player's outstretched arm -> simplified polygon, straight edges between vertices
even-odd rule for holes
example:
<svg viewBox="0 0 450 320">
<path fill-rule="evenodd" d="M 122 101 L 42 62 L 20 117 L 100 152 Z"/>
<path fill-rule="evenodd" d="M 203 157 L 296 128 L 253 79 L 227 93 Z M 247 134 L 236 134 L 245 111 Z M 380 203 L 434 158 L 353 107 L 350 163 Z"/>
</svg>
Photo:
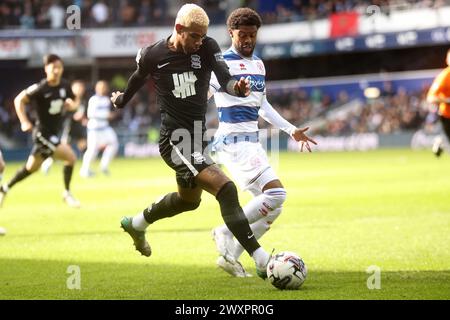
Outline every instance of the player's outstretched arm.
<svg viewBox="0 0 450 320">
<path fill-rule="evenodd" d="M 301 152 L 305 146 L 310 153 L 311 149 L 309 143 L 310 142 L 316 145 L 318 144 L 304 133 L 309 129 L 309 127 L 301 129 L 302 128 L 297 128 L 281 116 L 272 106 L 268 101 L 265 95 L 264 96 L 259 114 L 262 118 L 271 124 L 287 133 L 295 139 L 296 141 L 301 143 Z"/>
<path fill-rule="evenodd" d="M 271 124 L 275 127 L 285 132 L 291 136 L 293 132 L 297 128 L 281 116 L 273 107 L 268 101 L 265 94 L 264 94 L 259 112 L 259 115 L 266 121 Z"/>
<path fill-rule="evenodd" d="M 31 130 L 33 126 L 31 122 L 29 120 L 26 113 L 26 105 L 30 102 L 25 90 L 23 90 L 14 100 L 15 109 L 19 120 L 21 124 L 21 130 L 24 132 L 29 131 Z"/>
<path fill-rule="evenodd" d="M 131 99 L 138 90 L 143 86 L 146 81 L 146 77 L 140 74 L 139 69 L 133 73 L 129 79 L 127 87 L 123 93 L 118 91 L 112 93 L 111 100 L 115 108 L 123 108 Z"/>
<path fill-rule="evenodd" d="M 66 99 L 65 104 L 66 109 L 69 111 L 77 111 L 81 104 L 82 99 L 85 93 L 85 89 L 84 85 L 82 86 L 74 84 L 71 87 L 74 97 L 73 99 L 71 98 Z"/>
</svg>

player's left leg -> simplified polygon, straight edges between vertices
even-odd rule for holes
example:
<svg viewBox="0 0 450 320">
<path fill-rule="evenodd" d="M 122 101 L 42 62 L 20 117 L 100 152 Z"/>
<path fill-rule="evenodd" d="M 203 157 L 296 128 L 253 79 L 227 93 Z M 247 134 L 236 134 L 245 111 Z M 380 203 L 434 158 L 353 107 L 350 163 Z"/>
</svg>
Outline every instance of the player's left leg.
<svg viewBox="0 0 450 320">
<path fill-rule="evenodd" d="M 109 175 L 109 167 L 110 163 L 117 153 L 119 146 L 118 139 L 116 134 L 111 127 L 104 133 L 105 135 L 105 139 L 107 142 L 106 147 L 104 151 L 101 159 L 100 166 L 101 170 L 104 174 Z"/>
<path fill-rule="evenodd" d="M 76 155 L 70 146 L 61 142 L 56 148 L 54 152 L 54 157 L 57 159 L 62 160 L 64 165 L 63 169 L 64 185 L 65 189 L 63 193 L 63 199 L 69 206 L 77 208 L 80 207 L 80 203 L 72 194 L 70 190 L 70 186 L 74 167 L 76 159 Z"/>
<path fill-rule="evenodd" d="M 89 130 L 88 132 L 87 145 L 87 149 L 83 156 L 82 165 L 80 171 L 80 175 L 83 177 L 89 177 L 93 175 L 90 168 L 91 167 L 91 163 L 95 160 L 99 151 L 100 142 L 99 139 L 99 134 L 100 133 L 95 130 Z"/>
<path fill-rule="evenodd" d="M 436 137 L 433 142 L 432 151 L 436 156 L 436 157 L 440 157 L 442 153 L 444 150 L 444 146 L 447 145 L 447 148 L 450 148 L 450 118 L 446 118 L 442 116 L 440 116 L 440 120 L 442 127 L 442 131 L 443 129 L 447 142 L 441 134 Z"/>
<path fill-rule="evenodd" d="M 239 203 L 238 194 L 236 186 L 223 172 L 216 164 L 209 166 L 200 172 L 195 178 L 196 183 L 204 190 L 215 196 L 220 206 L 222 217 L 227 227 L 238 241 L 245 249 L 255 262 L 256 269 L 258 276 L 266 279 L 267 275 L 265 268 L 269 260 L 270 256 L 260 245 L 250 228 L 248 220 L 243 211 Z M 227 252 L 220 252 L 225 259 L 230 258 L 230 262 L 235 263 L 235 260 L 230 257 Z"/>
<path fill-rule="evenodd" d="M 160 219 L 172 217 L 183 212 L 195 210 L 199 206 L 201 199 L 202 189 L 198 187 L 185 187 L 178 185 L 178 192 L 169 193 L 155 201 L 152 205 L 145 209 L 134 217 L 124 217 L 121 222 L 121 226 L 133 239 L 135 248 L 143 255 L 148 257 L 152 253 L 151 248 L 145 237 L 147 227 Z"/>
<path fill-rule="evenodd" d="M 249 220 L 250 226 L 255 235 L 258 240 L 269 230 L 273 222 L 278 218 L 282 211 L 282 206 L 286 199 L 287 194 L 280 180 L 276 179 L 269 182 L 262 187 L 262 193 L 256 196 L 243 207 L 245 213 Z M 236 260 L 241 256 L 244 250 L 238 241 L 232 241 L 230 249 Z"/>
</svg>

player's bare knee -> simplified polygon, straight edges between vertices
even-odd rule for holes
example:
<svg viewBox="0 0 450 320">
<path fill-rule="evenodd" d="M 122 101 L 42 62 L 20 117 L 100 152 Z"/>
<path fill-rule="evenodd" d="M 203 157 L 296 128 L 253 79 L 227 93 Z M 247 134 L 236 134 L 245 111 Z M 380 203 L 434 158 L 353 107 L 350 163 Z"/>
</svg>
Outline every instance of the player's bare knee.
<svg viewBox="0 0 450 320">
<path fill-rule="evenodd" d="M 77 158 L 76 157 L 75 153 L 73 152 L 68 152 L 66 158 L 66 162 L 65 160 L 66 165 L 73 166 L 74 166 Z"/>
</svg>

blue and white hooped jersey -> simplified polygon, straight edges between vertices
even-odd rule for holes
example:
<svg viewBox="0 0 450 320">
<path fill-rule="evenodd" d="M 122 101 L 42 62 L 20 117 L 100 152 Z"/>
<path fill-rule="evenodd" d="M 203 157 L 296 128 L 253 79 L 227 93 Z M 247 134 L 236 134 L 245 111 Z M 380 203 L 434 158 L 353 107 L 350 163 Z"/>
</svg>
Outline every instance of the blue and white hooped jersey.
<svg viewBox="0 0 450 320">
<path fill-rule="evenodd" d="M 249 79 L 251 88 L 251 92 L 249 96 L 244 98 L 230 95 L 220 86 L 214 74 L 212 74 L 210 85 L 210 92 L 214 94 L 215 103 L 218 110 L 219 122 L 219 126 L 217 134 L 226 135 L 230 133 L 243 132 L 258 132 L 258 123 L 259 111 L 266 94 L 265 79 L 265 69 L 263 61 L 255 55 L 251 58 L 242 57 L 232 48 L 222 54 L 229 68 L 230 73 L 237 81 L 242 77 Z"/>
<path fill-rule="evenodd" d="M 89 99 L 88 104 L 87 114 L 88 120 L 87 128 L 93 130 L 98 130 L 103 129 L 109 127 L 109 116 L 111 112 L 111 102 L 108 96 L 104 96 L 94 95 Z"/>
</svg>

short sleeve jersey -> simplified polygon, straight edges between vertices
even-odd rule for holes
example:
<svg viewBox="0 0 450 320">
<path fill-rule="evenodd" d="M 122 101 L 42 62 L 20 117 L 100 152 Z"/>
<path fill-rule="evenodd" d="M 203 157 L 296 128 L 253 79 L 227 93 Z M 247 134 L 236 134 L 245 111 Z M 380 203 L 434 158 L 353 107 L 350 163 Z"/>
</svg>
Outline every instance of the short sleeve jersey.
<svg viewBox="0 0 450 320">
<path fill-rule="evenodd" d="M 64 103 L 68 98 L 75 99 L 69 81 L 62 79 L 58 86 L 50 86 L 45 78 L 38 83 L 32 85 L 25 90 L 26 94 L 35 110 L 37 115 L 36 126 L 39 131 L 45 136 L 57 135 L 60 133 L 62 125 L 64 112 Z"/>
</svg>

